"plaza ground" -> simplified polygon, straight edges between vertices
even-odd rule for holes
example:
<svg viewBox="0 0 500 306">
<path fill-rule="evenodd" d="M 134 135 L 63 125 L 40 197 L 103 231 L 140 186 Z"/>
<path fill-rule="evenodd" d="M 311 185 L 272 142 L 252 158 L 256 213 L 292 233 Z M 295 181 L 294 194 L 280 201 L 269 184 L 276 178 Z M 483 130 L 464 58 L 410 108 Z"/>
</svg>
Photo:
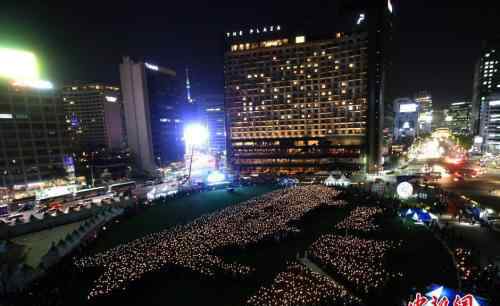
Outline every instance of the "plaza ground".
<svg viewBox="0 0 500 306">
<path fill-rule="evenodd" d="M 13 239 L 14 243 L 25 246 L 26 250 L 26 256 L 25 263 L 35 269 L 39 264 L 42 258 L 48 251 L 53 243 L 56 243 L 64 238 L 79 227 L 84 222 L 82 221 L 59 226 L 54 228 L 41 231 L 20 236 Z"/>
<path fill-rule="evenodd" d="M 257 186 L 236 188 L 234 192 L 229 192 L 224 189 L 194 194 L 189 196 L 169 200 L 164 203 L 151 207 L 132 215 L 117 220 L 107 227 L 107 231 L 102 231 L 99 238 L 89 251 L 98 252 L 141 237 L 149 233 L 160 231 L 175 225 L 186 223 L 201 215 L 222 209 L 268 192 L 278 187 L 272 186 Z M 82 221 L 16 237 L 13 242 L 26 246 L 27 256 L 25 262 L 31 267 L 36 268 L 40 262 L 41 258 L 46 254 L 52 244 L 58 242 L 80 226 Z"/>
<path fill-rule="evenodd" d="M 241 305 L 262 286 L 269 285 L 279 272 L 283 271 L 287 262 L 295 260 L 298 253 L 302 253 L 317 239 L 323 234 L 332 233 L 344 235 L 345 231 L 334 230 L 335 224 L 344 218 L 354 206 L 374 204 L 372 199 L 362 198 L 353 193 L 346 199 L 353 205 L 343 208 L 320 208 L 307 213 L 304 218 L 295 224 L 301 231 L 279 242 L 273 241 L 266 241 L 242 250 L 228 248 L 216 251 L 228 262 L 236 262 L 245 264 L 255 268 L 257 273 L 249 279 L 236 280 L 228 276 L 218 276 L 214 279 L 202 277 L 198 274 L 182 268 L 175 268 L 146 274 L 142 279 L 131 284 L 127 291 L 94 300 L 91 304 L 106 305 L 208 305 Z M 445 249 L 425 227 L 402 223 L 396 216 L 386 216 L 377 222 L 382 226 L 382 230 L 372 236 L 348 232 L 364 237 L 378 239 L 403 240 L 404 247 L 390 256 L 387 266 L 392 270 L 404 272 L 405 276 L 397 285 L 386 288 L 381 294 L 395 299 L 404 297 L 412 287 L 421 288 L 433 282 L 456 288 L 456 275 L 449 255 Z M 195 194 L 184 198 L 174 199 L 150 208 L 138 214 L 120 219 L 119 223 L 112 224 L 98 239 L 88 252 L 94 253 L 168 227 L 190 221 L 197 216 L 218 210 L 272 190 L 272 185 L 238 189 L 232 194 L 224 190 Z M 50 273 L 41 283 L 57 284 L 52 290 L 59 296 L 60 304 L 86 305 L 86 293 L 97 272 L 90 270 L 82 273 L 72 268 L 72 262 L 69 258 Z M 64 283 L 59 282 L 62 274 L 66 278 Z M 377 305 L 377 300 L 368 305 Z"/>
</svg>

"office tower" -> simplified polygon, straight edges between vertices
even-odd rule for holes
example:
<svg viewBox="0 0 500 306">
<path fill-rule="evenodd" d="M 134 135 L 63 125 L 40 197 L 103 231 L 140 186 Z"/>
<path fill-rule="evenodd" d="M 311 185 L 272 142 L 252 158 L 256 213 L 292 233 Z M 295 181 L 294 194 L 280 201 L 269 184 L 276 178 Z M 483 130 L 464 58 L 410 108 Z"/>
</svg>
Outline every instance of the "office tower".
<svg viewBox="0 0 500 306">
<path fill-rule="evenodd" d="M 472 106 L 470 102 L 464 101 L 451 103 L 451 104 L 447 110 L 447 112 L 445 119 L 446 125 L 454 135 L 471 135 L 471 114 Z"/>
<path fill-rule="evenodd" d="M 217 154 L 223 154 L 226 150 L 226 129 L 225 122 L 224 101 L 224 97 L 221 95 L 203 95 L 197 100 L 201 103 L 203 110 L 209 135 L 209 147 L 211 152 Z"/>
<path fill-rule="evenodd" d="M 474 78 L 472 105 L 472 129 L 474 134 L 487 134 L 487 122 L 489 118 L 480 116 L 483 114 L 487 115 L 489 107 L 489 100 L 496 100 L 496 94 L 500 92 L 500 37 L 483 42 L 480 59 L 476 63 Z M 489 96 L 493 94 L 493 98 Z M 486 128 L 486 130 L 481 130 Z"/>
<path fill-rule="evenodd" d="M 385 59 L 384 55 L 386 26 L 385 19 L 390 19 L 391 13 L 384 2 L 383 8 L 372 4 L 360 23 L 358 18 L 352 20 L 351 32 L 338 32 L 319 37 L 302 32 L 288 33 L 279 25 L 260 27 L 226 33 L 227 49 L 225 56 L 225 103 L 227 119 L 228 155 L 232 164 L 242 172 L 273 172 L 288 173 L 313 172 L 322 169 L 344 168 L 353 170 L 363 168 L 364 158 L 370 171 L 380 167 L 381 153 Z"/>
<path fill-rule="evenodd" d="M 403 140 L 411 142 L 411 140 L 419 136 L 419 121 L 418 123 L 420 109 L 419 109 L 420 105 L 416 103 L 413 99 L 409 98 L 398 98 L 393 102 L 395 115 L 394 124 L 394 130 L 393 134 L 396 142 L 402 142 Z"/>
<path fill-rule="evenodd" d="M 422 133 L 432 133 L 432 118 L 433 110 L 432 99 L 432 95 L 427 91 L 420 91 L 414 95 L 414 100 L 419 106 L 419 128 Z"/>
<path fill-rule="evenodd" d="M 55 178 L 61 178 L 66 175 L 64 159 L 65 155 L 64 122 L 64 113 L 62 100 L 58 92 L 49 87 L 39 86 L 34 86 L 34 83 L 29 83 L 1 80 L 0 85 L 0 182 L 1 186 L 23 185 L 32 182 L 38 182 Z"/>
<path fill-rule="evenodd" d="M 433 111 L 431 128 L 432 126 L 432 131 L 435 131 L 437 129 L 444 128 L 448 128 L 449 126 L 447 120 L 446 122 L 447 117 L 449 120 L 448 112 L 450 111 L 446 108 L 444 109 L 434 109 Z"/>
<path fill-rule="evenodd" d="M 184 152 L 183 135 L 183 126 L 180 108 L 184 100 L 181 96 L 182 81 L 180 82 L 174 70 L 142 61 L 135 61 L 125 56 L 120 67 L 120 73 L 128 144 L 134 159 L 139 169 L 150 174 L 154 174 L 156 169 L 170 162 L 182 160 Z"/>
<path fill-rule="evenodd" d="M 482 100 L 481 104 L 480 115 L 479 113 L 480 119 L 479 134 L 482 138 L 482 149 L 488 152 L 496 154 L 500 153 L 500 92 L 498 93 L 493 93 L 486 96 L 484 100 Z"/>
<path fill-rule="evenodd" d="M 73 84 L 64 87 L 62 92 L 68 133 L 71 137 L 73 150 L 78 151 L 89 152 L 100 149 L 117 150 L 123 147 L 124 141 L 124 134 L 123 111 L 120 91 L 119 87 L 102 84 L 93 84 Z"/>
</svg>

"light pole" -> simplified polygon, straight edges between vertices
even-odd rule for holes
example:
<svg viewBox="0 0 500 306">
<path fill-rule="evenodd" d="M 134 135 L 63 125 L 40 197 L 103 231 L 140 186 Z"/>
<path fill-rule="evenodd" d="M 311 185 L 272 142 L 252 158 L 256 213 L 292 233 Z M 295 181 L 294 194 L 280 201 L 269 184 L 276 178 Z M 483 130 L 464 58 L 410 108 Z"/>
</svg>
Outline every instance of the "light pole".
<svg viewBox="0 0 500 306">
<path fill-rule="evenodd" d="M 91 184 L 92 188 L 95 187 L 95 181 L 93 167 L 94 167 L 93 163 L 94 165 L 94 152 L 91 152 L 91 161 L 90 168 L 91 180 Z"/>
<path fill-rule="evenodd" d="M 8 173 L 6 169 L 5 171 L 4 169 L 2 177 L 3 181 L 3 186 L 6 187 L 7 187 L 6 181 L 6 177 Z"/>
</svg>

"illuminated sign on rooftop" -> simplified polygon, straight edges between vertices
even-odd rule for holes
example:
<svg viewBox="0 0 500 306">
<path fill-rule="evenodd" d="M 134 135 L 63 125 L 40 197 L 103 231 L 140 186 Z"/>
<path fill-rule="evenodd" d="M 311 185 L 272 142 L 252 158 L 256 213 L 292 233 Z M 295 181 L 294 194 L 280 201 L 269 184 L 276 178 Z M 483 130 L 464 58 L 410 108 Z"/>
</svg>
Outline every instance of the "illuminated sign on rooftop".
<svg viewBox="0 0 500 306">
<path fill-rule="evenodd" d="M 53 84 L 49 81 L 43 80 L 16 80 L 11 83 L 12 86 L 19 87 L 27 87 L 37 89 L 52 89 L 54 88 Z"/>
<path fill-rule="evenodd" d="M 228 32 L 226 33 L 226 37 L 233 37 L 242 36 L 246 34 L 258 34 L 262 33 L 280 31 L 282 26 L 278 25 L 270 25 L 272 26 L 268 26 L 253 28 L 246 30 L 241 30 L 232 32 Z"/>
<path fill-rule="evenodd" d="M 146 68 L 157 71 L 159 70 L 159 67 L 158 66 L 147 63 L 145 63 Z"/>
<path fill-rule="evenodd" d="M 24 79 L 33 80 L 39 78 L 39 74 L 37 60 L 34 54 L 30 52 L 20 50 L 4 48 L 0 48 L 0 77 L 1 77 L 13 80 Z"/>
<path fill-rule="evenodd" d="M 5 48 L 0 48 L 0 78 L 4 78 L 10 80 L 10 85 L 17 87 L 25 87 L 37 89 L 53 89 L 53 86 L 51 82 L 44 80 L 40 80 L 39 75 L 38 64 L 36 56 L 32 53 L 27 51 Z"/>
<path fill-rule="evenodd" d="M 365 14 L 363 13 L 361 13 L 358 18 L 356 24 L 359 25 L 365 20 Z"/>
<path fill-rule="evenodd" d="M 405 113 L 416 112 L 417 110 L 417 104 L 413 103 L 409 104 L 401 104 L 400 107 L 400 113 Z"/>
</svg>

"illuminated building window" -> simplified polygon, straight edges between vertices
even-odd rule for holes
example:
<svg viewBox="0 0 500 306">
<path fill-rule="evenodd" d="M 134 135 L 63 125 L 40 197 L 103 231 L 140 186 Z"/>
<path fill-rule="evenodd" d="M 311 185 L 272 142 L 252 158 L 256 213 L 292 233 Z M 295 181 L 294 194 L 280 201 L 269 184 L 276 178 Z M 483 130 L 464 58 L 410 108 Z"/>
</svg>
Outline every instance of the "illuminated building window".
<svg viewBox="0 0 500 306">
<path fill-rule="evenodd" d="M 305 36 L 299 36 L 295 37 L 295 43 L 298 44 L 305 43 Z"/>
</svg>

